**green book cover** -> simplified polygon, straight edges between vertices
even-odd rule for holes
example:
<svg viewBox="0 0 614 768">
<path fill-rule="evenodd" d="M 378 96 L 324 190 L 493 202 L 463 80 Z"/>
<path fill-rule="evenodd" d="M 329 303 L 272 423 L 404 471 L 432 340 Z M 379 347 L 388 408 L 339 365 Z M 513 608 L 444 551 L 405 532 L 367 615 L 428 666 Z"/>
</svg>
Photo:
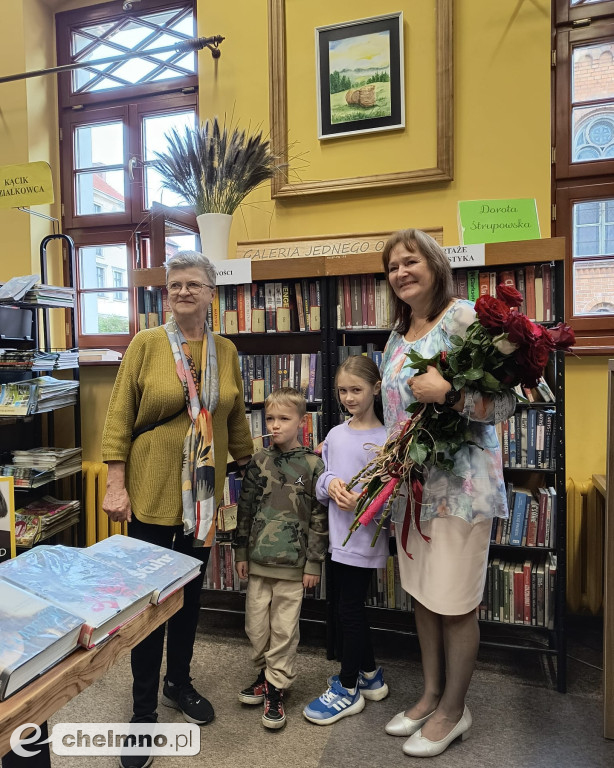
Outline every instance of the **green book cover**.
<svg viewBox="0 0 614 768">
<path fill-rule="evenodd" d="M 479 200 L 459 201 L 458 208 L 459 235 L 461 243 L 466 245 L 471 244 L 537 239 L 541 238 L 535 198 L 530 198 L 519 199 Z"/>
</svg>

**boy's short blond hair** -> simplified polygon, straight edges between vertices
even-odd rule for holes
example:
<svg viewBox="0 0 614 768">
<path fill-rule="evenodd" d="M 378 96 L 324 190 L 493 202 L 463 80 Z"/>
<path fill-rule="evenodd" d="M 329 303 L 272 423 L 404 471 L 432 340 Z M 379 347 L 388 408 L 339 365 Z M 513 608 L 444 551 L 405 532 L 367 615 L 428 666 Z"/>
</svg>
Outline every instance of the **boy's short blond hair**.
<svg viewBox="0 0 614 768">
<path fill-rule="evenodd" d="M 274 405 L 294 407 L 297 411 L 300 418 L 306 415 L 306 400 L 304 396 L 294 388 L 288 387 L 282 387 L 271 392 L 265 401 L 265 414 Z"/>
</svg>

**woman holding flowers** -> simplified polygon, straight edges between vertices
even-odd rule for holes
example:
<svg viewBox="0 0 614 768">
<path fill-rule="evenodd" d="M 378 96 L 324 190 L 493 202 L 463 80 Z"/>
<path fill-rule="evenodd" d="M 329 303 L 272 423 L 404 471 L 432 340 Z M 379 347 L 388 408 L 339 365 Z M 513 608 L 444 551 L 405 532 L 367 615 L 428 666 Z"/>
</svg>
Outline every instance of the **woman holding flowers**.
<svg viewBox="0 0 614 768">
<path fill-rule="evenodd" d="M 421 231 L 411 229 L 398 232 L 387 241 L 383 255 L 384 268 L 395 297 L 395 327 L 387 343 L 382 365 L 384 415 L 389 437 L 399 433 L 408 416 L 407 409 L 413 403 L 432 404 L 433 415 L 457 413 L 461 434 L 453 448 L 445 442 L 437 447 L 439 462 L 424 461 L 420 486 L 421 509 L 417 486 L 413 491 L 405 486 L 393 501 L 392 518 L 396 525 L 401 586 L 413 597 L 425 685 L 420 698 L 386 724 L 387 734 L 409 737 L 402 750 L 411 756 L 430 756 L 442 753 L 454 739 L 467 736 L 473 720 L 465 702 L 479 646 L 479 629 L 476 610 L 484 590 L 492 517 L 507 517 L 508 513 L 499 445 L 493 424 L 511 417 L 515 408 L 515 395 L 508 389 L 490 394 L 471 386 L 471 381 L 458 388 L 449 383 L 434 363 L 421 372 L 407 355 L 413 352 L 431 359 L 454 348 L 477 318 L 472 302 L 453 298 L 451 269 L 446 255 L 433 239 Z"/>
</svg>

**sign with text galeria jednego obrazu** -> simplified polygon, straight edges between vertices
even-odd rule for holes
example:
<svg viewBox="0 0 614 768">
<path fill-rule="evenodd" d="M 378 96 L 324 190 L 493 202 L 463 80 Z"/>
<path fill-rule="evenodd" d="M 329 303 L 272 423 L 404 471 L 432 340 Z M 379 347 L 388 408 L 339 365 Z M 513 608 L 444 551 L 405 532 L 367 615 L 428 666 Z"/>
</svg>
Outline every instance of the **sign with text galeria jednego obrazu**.
<svg viewBox="0 0 614 768">
<path fill-rule="evenodd" d="M 0 209 L 22 207 L 50 203 L 54 203 L 54 196 L 51 169 L 48 163 L 41 161 L 23 164 L 0 166 Z"/>
<path fill-rule="evenodd" d="M 462 244 L 491 243 L 535 239 L 541 238 L 536 204 L 536 200 L 532 197 L 522 199 L 507 199 L 459 201 L 458 206 L 459 238 Z"/>
</svg>

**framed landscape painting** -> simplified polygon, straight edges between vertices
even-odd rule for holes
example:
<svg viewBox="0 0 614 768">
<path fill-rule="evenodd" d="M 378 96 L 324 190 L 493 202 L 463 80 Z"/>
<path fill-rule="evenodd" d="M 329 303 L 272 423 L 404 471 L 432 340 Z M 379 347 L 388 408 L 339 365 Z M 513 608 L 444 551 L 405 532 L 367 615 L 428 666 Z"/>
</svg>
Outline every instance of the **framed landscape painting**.
<svg viewBox="0 0 614 768">
<path fill-rule="evenodd" d="M 316 70 L 318 94 L 318 138 L 323 139 L 386 130 L 400 129 L 405 127 L 403 57 L 403 13 L 390 14 L 316 28 Z"/>
</svg>

